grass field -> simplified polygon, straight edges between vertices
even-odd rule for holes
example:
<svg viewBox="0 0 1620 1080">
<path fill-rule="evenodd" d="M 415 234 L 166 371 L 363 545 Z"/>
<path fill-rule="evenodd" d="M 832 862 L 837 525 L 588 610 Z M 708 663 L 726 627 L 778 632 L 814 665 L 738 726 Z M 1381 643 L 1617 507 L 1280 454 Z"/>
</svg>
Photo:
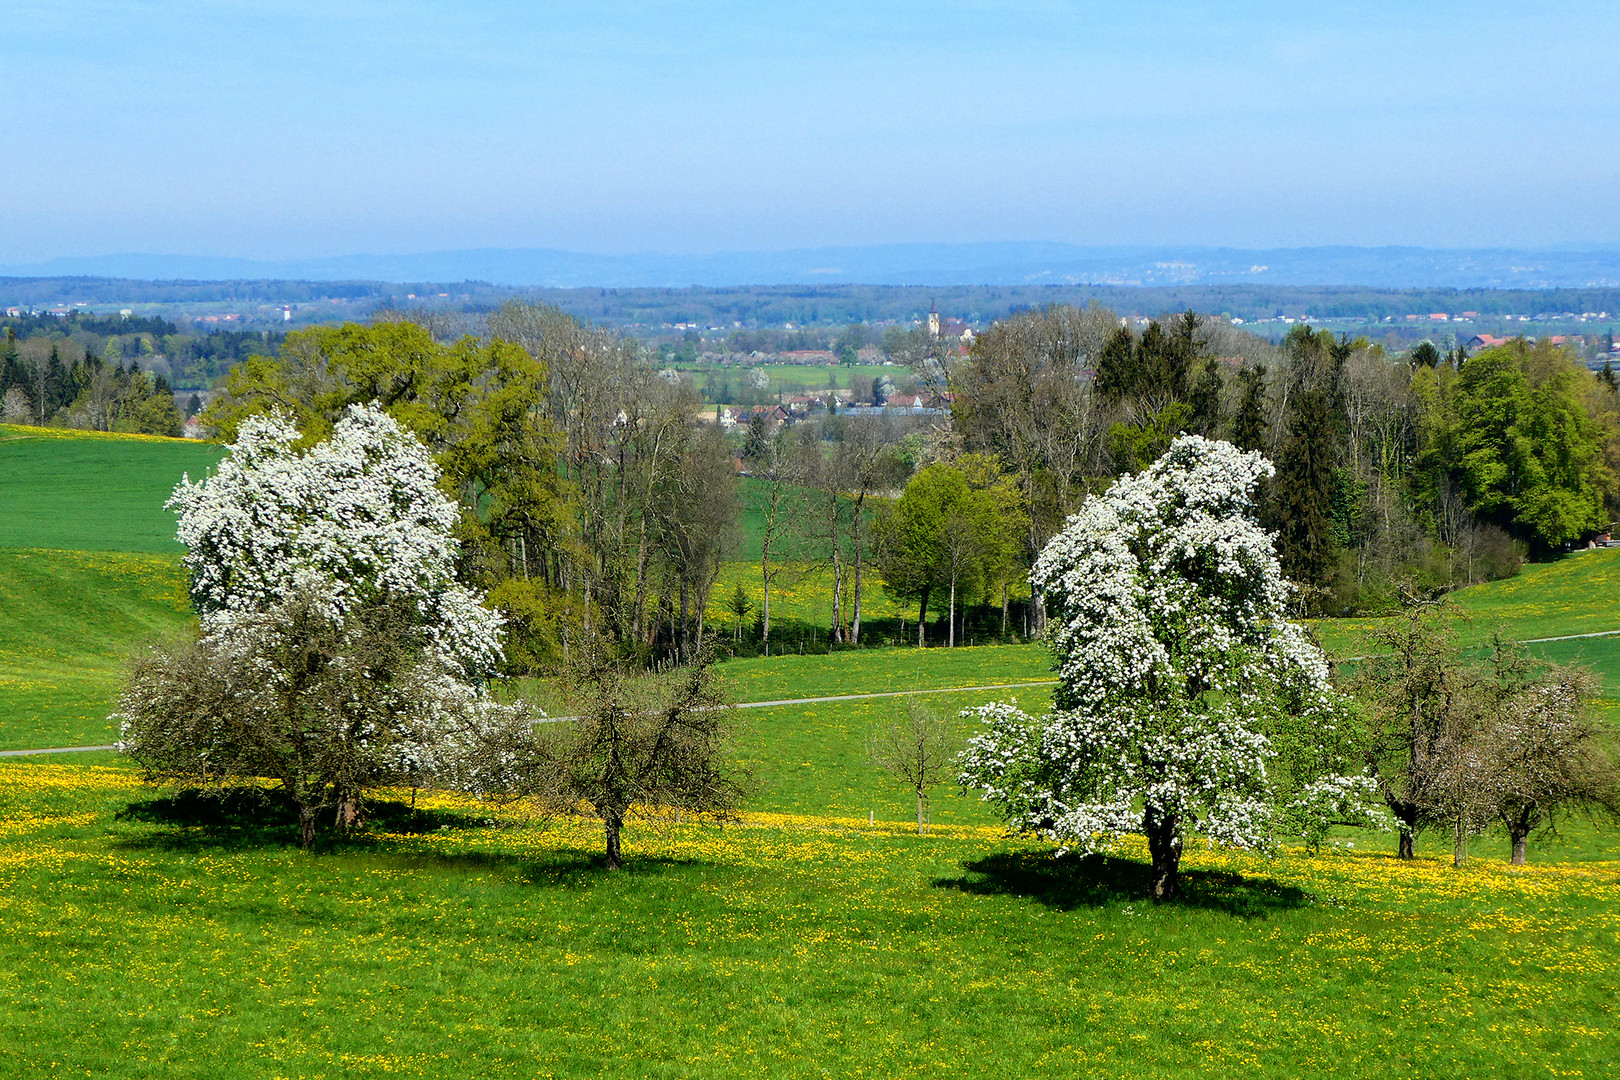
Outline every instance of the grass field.
<svg viewBox="0 0 1620 1080">
<path fill-rule="evenodd" d="M 1185 856 L 1185 901 L 1146 904 L 1146 853 L 1131 845 L 1111 858 L 1055 859 L 1049 846 L 1004 835 L 983 803 L 950 787 L 934 792 L 931 835 L 916 836 L 912 794 L 868 763 L 865 745 L 898 703 L 882 698 L 739 710 L 739 755 L 755 789 L 738 821 L 637 822 L 626 831 L 626 872 L 604 874 L 594 824 L 433 797 L 376 803 L 366 831 L 300 854 L 292 815 L 180 798 L 140 786 L 128 764 L 110 754 L 0 760 L 0 1076 L 229 1077 L 1079 1077 L 1604 1077 L 1620 1057 L 1620 851 L 1613 832 L 1579 826 L 1531 845 L 1531 867 L 1508 867 L 1506 840 L 1484 837 L 1456 871 L 1441 837 L 1420 837 L 1418 861 L 1396 862 L 1388 835 L 1355 835 L 1356 853 L 1260 855 L 1193 849 Z M 187 614 L 177 553 L 115 550 L 136 519 L 87 487 L 36 526 L 36 549 L 0 548 L 0 747 L 101 743 L 123 656 L 141 639 L 182 630 Z M 722 664 L 734 697 L 746 701 L 1033 682 L 1051 677 L 1041 645 L 776 656 Z M 1521 637 L 1620 628 L 1616 551 L 1528 568 L 1522 577 L 1459 594 L 1477 641 L 1503 620 Z M 1049 691 L 1033 687 L 929 694 L 942 713 L 1005 696 L 1039 711 Z M 44 501 L 48 481 L 6 468 L 21 441 L 0 444 L 0 476 Z M 1620 638 L 1543 645 L 1610 665 Z M 815 617 L 813 582 L 782 592 L 781 618 Z M 1318 628 L 1344 654 L 1356 649 L 1348 626 Z M 21 514 L 0 504 L 0 531 Z M 114 548 L 61 550 L 101 538 Z"/>
<path fill-rule="evenodd" d="M 1515 577 L 1453 592 L 1449 599 L 1472 620 L 1460 637 L 1465 642 L 1486 642 L 1498 626 L 1506 626 L 1515 637 L 1527 639 L 1616 630 L 1620 630 L 1620 547 L 1575 553 L 1549 562 L 1527 565 Z M 1314 623 L 1319 637 L 1328 649 L 1338 655 L 1355 655 L 1365 647 L 1364 635 L 1376 619 L 1324 619 Z"/>
<path fill-rule="evenodd" d="M 1604 1076 L 1620 1052 L 1614 1000 L 1617 865 L 1573 844 L 1558 863 L 1519 870 L 1482 858 L 1459 872 L 1435 857 L 1401 865 L 1381 854 L 1260 857 L 1189 851 L 1186 903 L 1142 904 L 1142 857 L 1074 861 L 974 825 L 942 826 L 925 839 L 860 817 L 757 812 L 727 826 L 690 822 L 631 830 L 626 872 L 608 877 L 595 867 L 596 830 L 573 822 L 527 823 L 504 812 L 439 804 L 379 808 L 370 833 L 310 857 L 286 847 L 290 823 L 263 826 L 152 796 L 121 769 L 0 764 L 0 1016 L 0 1072 L 9 1077 L 576 1076 L 1283 1077 Z"/>
<path fill-rule="evenodd" d="M 108 743 L 115 733 L 107 720 L 128 653 L 142 640 L 178 632 L 190 618 L 178 557 L 137 553 L 0 549 L 0 749 Z"/>
<path fill-rule="evenodd" d="M 61 548 L 81 550 L 179 553 L 173 514 L 162 506 L 186 471 L 196 479 L 220 459 L 223 450 L 217 445 L 174 439 L 113 436 L 0 426 L 0 548 Z"/>
</svg>

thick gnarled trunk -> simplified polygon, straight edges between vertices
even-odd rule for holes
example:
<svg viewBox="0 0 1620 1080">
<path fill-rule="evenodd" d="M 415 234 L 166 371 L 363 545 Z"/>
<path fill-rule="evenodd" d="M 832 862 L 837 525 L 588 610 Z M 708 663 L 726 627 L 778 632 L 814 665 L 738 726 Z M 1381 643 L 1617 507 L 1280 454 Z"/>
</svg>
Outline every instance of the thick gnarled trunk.
<svg viewBox="0 0 1620 1080">
<path fill-rule="evenodd" d="M 1176 899 L 1179 895 L 1179 863 L 1182 851 L 1178 816 L 1149 808 L 1144 815 L 1144 828 L 1152 861 L 1151 878 L 1151 895 L 1156 902 Z"/>
</svg>

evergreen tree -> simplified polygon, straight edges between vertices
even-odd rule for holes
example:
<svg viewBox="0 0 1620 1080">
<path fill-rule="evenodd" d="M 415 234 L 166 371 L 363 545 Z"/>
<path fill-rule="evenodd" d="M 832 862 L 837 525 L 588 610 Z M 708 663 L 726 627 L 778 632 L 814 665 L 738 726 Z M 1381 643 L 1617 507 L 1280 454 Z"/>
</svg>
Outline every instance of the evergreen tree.
<svg viewBox="0 0 1620 1080">
<path fill-rule="evenodd" d="M 1266 443 L 1265 384 L 1267 369 L 1263 364 L 1240 371 L 1238 377 L 1242 387 L 1242 394 L 1233 425 L 1233 442 L 1242 449 L 1252 451 L 1263 451 Z"/>
<path fill-rule="evenodd" d="M 1192 390 L 1189 403 L 1192 409 L 1191 429 L 1196 433 L 1211 437 L 1215 435 L 1222 422 L 1221 403 L 1223 380 L 1218 359 L 1210 358 L 1205 362 L 1202 373 Z"/>
<path fill-rule="evenodd" d="M 1409 364 L 1415 368 L 1420 366 L 1433 369 L 1438 366 L 1442 358 L 1439 351 L 1432 342 L 1425 340 L 1413 348 L 1408 355 Z"/>
<path fill-rule="evenodd" d="M 1136 342 L 1129 330 L 1122 325 L 1110 335 L 1102 348 L 1095 371 L 1093 386 L 1098 397 L 1109 400 L 1118 400 L 1131 391 L 1134 383 L 1134 370 L 1136 359 Z"/>
<path fill-rule="evenodd" d="M 44 383 L 45 412 L 47 418 L 72 403 L 78 392 L 72 383 L 68 370 L 63 364 L 57 347 L 53 345 L 49 355 Z"/>
<path fill-rule="evenodd" d="M 1324 387 L 1314 387 L 1298 393 L 1272 487 L 1278 553 L 1285 576 L 1308 590 L 1326 586 L 1334 563 L 1334 427 L 1329 392 Z M 1307 590 L 1303 598 L 1307 607 L 1315 607 Z"/>
</svg>

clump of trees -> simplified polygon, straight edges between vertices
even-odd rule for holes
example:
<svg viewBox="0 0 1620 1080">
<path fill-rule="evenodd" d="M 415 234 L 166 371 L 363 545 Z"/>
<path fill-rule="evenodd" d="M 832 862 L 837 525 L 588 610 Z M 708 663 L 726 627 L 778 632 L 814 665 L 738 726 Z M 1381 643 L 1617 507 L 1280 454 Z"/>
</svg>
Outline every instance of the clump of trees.
<svg viewBox="0 0 1620 1080">
<path fill-rule="evenodd" d="M 1351 688 L 1367 707 L 1362 754 L 1384 800 L 1399 824 L 1399 857 L 1412 858 L 1416 836 L 1427 828 L 1443 828 L 1451 835 L 1456 863 L 1461 865 L 1469 839 L 1498 824 L 1508 835 L 1513 863 L 1525 863 L 1528 837 L 1536 830 L 1552 830 L 1570 814 L 1613 816 L 1620 812 L 1620 761 L 1615 758 L 1616 735 L 1593 711 L 1594 678 L 1589 669 L 1534 660 L 1521 647 L 1497 634 L 1486 657 L 1470 660 L 1457 645 L 1457 614 L 1432 604 L 1420 604 L 1370 634 L 1368 645 L 1373 654 L 1360 662 Z"/>
<path fill-rule="evenodd" d="M 138 762 L 148 782 L 183 785 L 218 794 L 274 780 L 299 809 L 301 847 L 314 846 L 319 812 L 336 808 L 336 826 L 360 825 L 367 793 L 388 785 L 435 785 L 490 798 L 526 798 L 569 813 L 585 802 L 605 823 L 609 869 L 621 865 L 620 831 L 628 814 L 665 809 L 724 812 L 736 805 L 746 777 L 728 763 L 731 721 L 706 658 L 659 681 L 663 692 L 650 697 L 609 659 L 596 659 L 586 674 L 594 693 L 585 715 L 547 723 L 523 703 L 498 703 L 486 686 L 500 663 L 502 619 L 457 578 L 459 511 L 441 489 L 441 473 L 421 442 L 374 405 L 350 405 L 321 440 L 301 449 L 302 432 L 281 414 L 246 417 L 218 470 L 200 482 L 183 481 L 173 497 L 200 631 L 195 638 L 148 649 L 134 660 L 120 702 L 121 750 Z"/>
<path fill-rule="evenodd" d="M 925 645 L 929 600 L 945 600 L 947 646 L 957 644 L 959 597 L 990 598 L 1000 595 L 1004 633 L 1009 597 L 1024 576 L 1019 544 L 1027 531 L 1022 495 L 990 458 L 965 454 L 952 462 L 934 462 L 915 473 L 897 500 L 882 509 L 872 528 L 878 568 L 890 593 L 918 603 L 918 646 Z"/>
<path fill-rule="evenodd" d="M 1513 342 L 1472 356 L 1428 350 L 1394 357 L 1377 345 L 1296 326 L 1278 347 L 1192 312 L 1130 328 L 1103 308 L 1054 308 L 1016 313 L 977 338 L 970 351 L 940 366 L 951 400 L 953 436 L 965 451 L 987 455 L 1015 479 L 1030 510 L 1024 557 L 1028 566 L 1087 493 L 1154 460 L 1179 433 L 1219 437 L 1265 454 L 1278 468 L 1259 494 L 1262 520 L 1275 531 L 1285 575 L 1300 585 L 1298 610 L 1326 614 L 1393 609 L 1403 586 L 1431 592 L 1514 573 L 1524 555 L 1551 552 L 1605 530 L 1620 501 L 1620 405 L 1614 389 L 1552 343 Z"/>
<path fill-rule="evenodd" d="M 26 359 L 11 327 L 7 327 L 0 349 L 0 420 L 43 426 L 50 423 L 83 429 L 180 436 L 183 422 L 166 374 L 144 372 L 137 357 L 126 364 L 116 339 L 111 339 L 103 356 L 85 351 L 66 340 L 47 339 L 42 343 L 49 350 Z M 77 355 L 64 361 L 64 352 Z"/>
</svg>

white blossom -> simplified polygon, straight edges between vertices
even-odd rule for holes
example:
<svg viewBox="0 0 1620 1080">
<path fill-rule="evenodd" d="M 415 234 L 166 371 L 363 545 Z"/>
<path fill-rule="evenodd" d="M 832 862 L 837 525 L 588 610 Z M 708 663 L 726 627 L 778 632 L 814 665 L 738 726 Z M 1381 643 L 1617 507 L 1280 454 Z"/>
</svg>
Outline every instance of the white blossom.
<svg viewBox="0 0 1620 1080">
<path fill-rule="evenodd" d="M 1263 847 L 1271 838 L 1277 793 L 1275 732 L 1302 732 L 1311 745 L 1329 745 L 1340 702 L 1330 687 L 1328 663 L 1301 628 L 1284 615 L 1292 587 L 1283 579 L 1271 537 L 1254 519 L 1256 483 L 1275 471 L 1261 455 L 1196 436 L 1181 436 L 1146 472 L 1121 478 L 1100 496 L 1091 497 L 1038 556 L 1031 578 L 1048 603 L 1059 684 L 1051 711 L 1037 718 L 1003 702 L 972 710 L 986 726 L 962 755 L 962 782 L 999 807 L 1015 830 L 1041 833 L 1079 851 L 1103 850 L 1126 833 L 1141 831 L 1147 810 L 1175 818 L 1179 830 L 1238 847 Z"/>
<path fill-rule="evenodd" d="M 248 419 L 213 475 L 194 484 L 187 475 L 166 504 L 180 513 L 178 536 L 187 549 L 185 564 L 205 633 L 225 632 L 233 619 L 281 604 L 297 593 L 320 594 L 338 620 L 360 603 L 383 596 L 414 605 L 437 656 L 473 679 L 489 673 L 500 659 L 500 618 L 455 579 L 457 507 L 438 488 L 439 470 L 420 442 L 374 405 L 355 405 L 337 423 L 329 438 L 302 452 L 293 449 L 301 434 L 280 414 Z"/>
</svg>

